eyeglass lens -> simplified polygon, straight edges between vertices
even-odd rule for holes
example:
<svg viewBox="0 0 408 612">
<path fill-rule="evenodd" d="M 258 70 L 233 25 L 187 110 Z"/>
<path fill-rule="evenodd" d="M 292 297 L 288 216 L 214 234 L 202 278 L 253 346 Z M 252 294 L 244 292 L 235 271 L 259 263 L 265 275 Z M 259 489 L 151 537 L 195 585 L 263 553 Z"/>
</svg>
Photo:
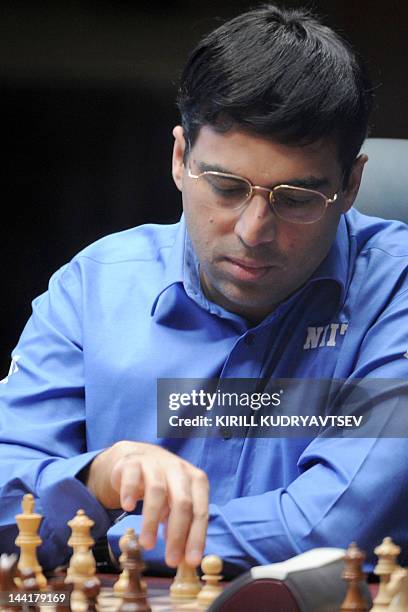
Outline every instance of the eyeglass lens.
<svg viewBox="0 0 408 612">
<path fill-rule="evenodd" d="M 273 191 L 273 206 L 276 212 L 281 218 L 292 222 L 303 223 L 309 223 L 319 219 L 325 210 L 326 200 L 322 194 L 306 189 L 283 187 L 278 186 Z M 238 208 L 248 200 L 251 194 L 251 184 L 242 179 L 214 174 L 208 172 L 200 176 L 200 183 L 206 191 L 205 195 L 207 204 L 216 208 L 231 210 Z"/>
</svg>

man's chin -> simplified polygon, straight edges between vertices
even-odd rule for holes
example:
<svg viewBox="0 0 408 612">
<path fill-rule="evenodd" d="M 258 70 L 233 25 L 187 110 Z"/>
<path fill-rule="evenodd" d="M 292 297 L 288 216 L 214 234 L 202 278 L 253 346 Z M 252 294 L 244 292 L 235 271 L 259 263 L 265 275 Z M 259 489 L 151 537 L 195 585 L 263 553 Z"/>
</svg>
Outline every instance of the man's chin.
<svg viewBox="0 0 408 612">
<path fill-rule="evenodd" d="M 279 300 L 274 301 L 273 296 L 269 295 L 267 301 L 265 298 L 265 289 L 257 288 L 253 286 L 247 287 L 240 287 L 235 284 L 231 286 L 228 282 L 224 285 L 218 287 L 212 291 L 210 296 L 207 295 L 212 301 L 221 306 L 228 311 L 248 319 L 258 318 L 263 318 L 273 311 Z"/>
</svg>

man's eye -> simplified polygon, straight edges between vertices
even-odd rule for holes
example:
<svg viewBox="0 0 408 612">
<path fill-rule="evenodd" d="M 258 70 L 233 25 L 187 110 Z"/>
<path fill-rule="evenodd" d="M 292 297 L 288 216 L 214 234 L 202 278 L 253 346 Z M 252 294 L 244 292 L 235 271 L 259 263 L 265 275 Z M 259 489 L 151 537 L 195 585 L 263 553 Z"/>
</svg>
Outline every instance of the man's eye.
<svg viewBox="0 0 408 612">
<path fill-rule="evenodd" d="M 244 196 L 246 192 L 242 187 L 227 187 L 229 188 L 221 187 L 216 185 L 212 185 L 214 192 L 225 197 L 231 197 L 243 194 Z"/>
<path fill-rule="evenodd" d="M 290 207 L 301 207 L 309 205 L 313 202 L 311 198 L 293 198 L 288 196 L 284 196 L 280 194 L 278 199 L 280 204 L 283 205 Z"/>
<path fill-rule="evenodd" d="M 213 178 L 208 178 L 208 183 L 213 191 L 215 193 L 223 197 L 235 197 L 239 195 L 245 196 L 246 192 L 246 188 L 241 184 L 237 184 L 237 182 L 229 180 L 217 180 Z"/>
</svg>

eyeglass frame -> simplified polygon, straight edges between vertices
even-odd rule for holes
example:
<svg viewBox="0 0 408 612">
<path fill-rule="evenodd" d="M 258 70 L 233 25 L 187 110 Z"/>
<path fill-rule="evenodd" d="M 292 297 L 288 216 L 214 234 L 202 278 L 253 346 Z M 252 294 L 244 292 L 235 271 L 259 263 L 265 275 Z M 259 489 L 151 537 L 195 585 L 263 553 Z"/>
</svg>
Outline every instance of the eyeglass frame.
<svg viewBox="0 0 408 612">
<path fill-rule="evenodd" d="M 271 189 L 269 188 L 255 185 L 250 181 L 244 177 L 237 175 L 217 171 L 207 170 L 197 175 L 193 174 L 189 164 L 188 169 L 188 177 L 197 180 L 203 176 L 208 174 L 227 178 L 237 179 L 245 182 L 250 188 L 250 192 L 247 198 L 235 208 L 229 209 L 231 211 L 237 211 L 244 207 L 252 198 L 256 190 L 265 191 L 269 193 L 268 202 L 270 210 L 275 213 L 278 218 L 286 222 L 301 225 L 312 224 L 317 222 L 322 219 L 327 209 L 329 204 L 333 204 L 337 200 L 338 192 L 335 193 L 332 198 L 328 198 L 322 193 L 316 190 L 284 184 L 277 185 Z M 297 191 L 307 192 L 321 196 L 326 201 L 321 215 L 316 219 L 312 221 L 292 221 L 281 216 L 277 210 L 274 195 L 274 191 L 282 188 L 288 188 Z"/>
</svg>

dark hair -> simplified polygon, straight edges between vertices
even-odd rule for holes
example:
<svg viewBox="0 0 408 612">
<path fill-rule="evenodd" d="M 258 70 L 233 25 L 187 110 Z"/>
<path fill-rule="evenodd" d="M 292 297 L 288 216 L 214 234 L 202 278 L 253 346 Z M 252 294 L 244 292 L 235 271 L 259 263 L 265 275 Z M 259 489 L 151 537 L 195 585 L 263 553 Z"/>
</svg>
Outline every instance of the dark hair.
<svg viewBox="0 0 408 612">
<path fill-rule="evenodd" d="M 272 5 L 265 5 L 240 15 L 219 27 L 204 38 L 192 52 L 182 73 L 178 101 L 186 141 L 192 147 L 202 126 L 209 125 L 222 133 L 234 127 L 291 145 L 309 144 L 323 137 L 335 137 L 338 145 L 339 159 L 347 176 L 367 134 L 368 119 L 372 105 L 372 88 L 364 67 L 349 45 L 328 27 L 322 24 L 305 9 L 284 10 Z"/>
</svg>

